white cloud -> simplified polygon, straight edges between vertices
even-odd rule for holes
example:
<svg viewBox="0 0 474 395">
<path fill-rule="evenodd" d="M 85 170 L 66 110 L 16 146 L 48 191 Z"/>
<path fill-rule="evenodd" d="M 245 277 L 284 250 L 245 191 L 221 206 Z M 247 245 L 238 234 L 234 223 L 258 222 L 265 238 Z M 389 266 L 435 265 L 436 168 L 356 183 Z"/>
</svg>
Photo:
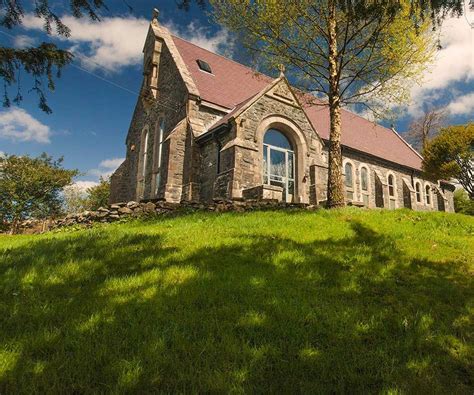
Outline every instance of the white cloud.
<svg viewBox="0 0 474 395">
<path fill-rule="evenodd" d="M 114 169 L 113 170 L 117 169 L 124 160 L 126 158 L 115 158 L 111 159 L 106 159 L 99 163 L 99 167 L 110 169 Z"/>
<path fill-rule="evenodd" d="M 34 46 L 34 45 L 36 41 L 33 37 L 25 35 L 19 35 L 14 37 L 14 47 L 19 48 L 25 48 L 29 47 Z"/>
<path fill-rule="evenodd" d="M 460 97 L 452 101 L 447 107 L 450 114 L 455 115 L 465 115 L 474 114 L 474 93 L 470 93 Z"/>
<path fill-rule="evenodd" d="M 85 192 L 87 189 L 98 185 L 98 182 L 92 181 L 76 181 L 71 185 L 64 188 L 65 189 L 73 189 L 78 190 L 81 192 Z"/>
<path fill-rule="evenodd" d="M 467 84 L 474 83 L 474 29 L 471 29 L 464 18 L 449 18 L 444 23 L 441 29 L 441 37 L 440 37 L 442 48 L 436 55 L 436 59 L 434 63 L 425 74 L 424 79 L 424 83 L 420 86 L 414 86 L 411 93 L 413 103 L 408 109 L 408 113 L 413 116 L 419 116 L 423 110 L 423 104 L 429 104 L 439 100 L 450 86 L 457 83 L 463 83 Z"/>
<path fill-rule="evenodd" d="M 67 38 L 62 36 L 55 36 L 61 40 L 71 42 L 70 49 L 86 69 L 93 70 L 101 67 L 110 72 L 118 71 L 123 67 L 134 65 L 139 65 L 142 61 L 142 51 L 150 21 L 144 18 L 124 17 L 103 18 L 100 22 L 95 22 L 85 18 L 78 19 L 71 16 L 62 16 L 62 20 L 71 30 L 71 36 Z M 180 28 L 173 23 L 163 23 L 172 33 L 214 52 L 229 52 L 234 45 L 229 34 L 226 30 L 220 30 L 213 34 L 206 28 L 193 21 L 186 28 Z M 23 20 L 23 27 L 28 30 L 43 30 L 43 21 L 32 14 L 27 14 Z"/>
<path fill-rule="evenodd" d="M 62 21 L 72 30 L 69 38 L 58 36 L 59 39 L 68 41 L 72 44 L 71 51 L 78 57 L 85 67 L 92 69 L 102 67 L 110 71 L 117 71 L 122 67 L 139 64 L 142 59 L 142 50 L 148 27 L 149 21 L 143 18 L 125 17 L 104 18 L 98 23 L 85 18 L 78 19 L 71 16 L 63 16 Z M 24 29 L 43 30 L 43 21 L 29 13 L 24 19 Z"/>
<path fill-rule="evenodd" d="M 101 177 L 106 178 L 110 177 L 125 159 L 126 158 L 112 158 L 110 159 L 106 159 L 100 162 L 97 168 L 88 171 L 88 175 L 93 176 L 99 178 Z"/>
<path fill-rule="evenodd" d="M 191 42 L 214 53 L 227 53 L 232 52 L 234 44 L 232 37 L 227 30 L 223 29 L 219 30 L 214 34 L 210 33 L 209 29 L 199 25 L 195 22 L 192 22 L 184 28 L 178 26 L 171 22 L 168 22 L 163 25 L 173 34 Z"/>
<path fill-rule="evenodd" d="M 2 151 L 0 151 L 0 157 L 5 157 L 5 153 Z"/>
<path fill-rule="evenodd" d="M 15 142 L 27 142 L 34 141 L 40 143 L 49 143 L 50 141 L 51 131 L 49 127 L 43 124 L 29 114 L 29 113 L 22 109 L 18 108 L 11 108 L 7 110 L 0 112 L 0 138 L 3 138 L 11 140 Z"/>
</svg>

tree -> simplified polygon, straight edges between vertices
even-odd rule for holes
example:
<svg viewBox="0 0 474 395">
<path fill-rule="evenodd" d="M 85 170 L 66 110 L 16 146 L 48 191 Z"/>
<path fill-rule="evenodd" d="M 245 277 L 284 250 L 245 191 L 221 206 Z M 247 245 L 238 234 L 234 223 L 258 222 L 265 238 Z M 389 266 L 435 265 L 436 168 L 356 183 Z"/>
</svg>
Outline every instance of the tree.
<svg viewBox="0 0 474 395">
<path fill-rule="evenodd" d="M 252 53 L 257 55 L 264 68 L 271 70 L 281 63 L 285 65 L 293 85 L 322 97 L 325 101 L 313 100 L 313 104 L 329 106 L 330 122 L 328 187 L 328 207 L 344 206 L 344 191 L 342 178 L 341 129 L 341 107 L 358 105 L 365 106 L 380 115 L 388 111 L 388 104 L 403 104 L 408 101 L 410 85 L 420 76 L 426 64 L 433 58 L 436 43 L 428 19 L 415 27 L 410 17 L 410 9 L 408 1 L 398 3 L 404 8 L 399 13 L 395 4 L 382 7 L 376 2 L 357 3 L 357 12 L 353 12 L 352 7 L 348 8 L 347 3 L 335 0 L 265 1 L 231 0 L 209 0 L 214 7 L 216 20 L 240 36 L 241 41 Z"/>
<path fill-rule="evenodd" d="M 74 176 L 78 175 L 78 170 L 67 170 L 62 167 L 63 158 L 55 160 L 47 154 L 43 154 L 35 159 L 27 156 L 6 155 L 0 158 L 0 222 L 7 221 L 11 226 L 12 232 L 16 233 L 19 223 L 23 220 L 29 218 L 46 218 L 60 213 L 62 200 L 61 192 L 64 187 L 71 184 Z"/>
<path fill-rule="evenodd" d="M 7 87 L 17 83 L 17 93 L 13 99 L 14 104 L 19 104 L 23 99 L 20 84 L 21 73 L 25 73 L 33 77 L 33 85 L 31 90 L 39 96 L 39 107 L 47 113 L 53 112 L 47 103 L 42 76 L 47 78 L 47 88 L 54 91 L 54 75 L 59 78 L 62 68 L 73 61 L 73 55 L 69 52 L 59 48 L 53 43 L 44 42 L 36 47 L 21 49 L 6 47 L 0 47 L 0 75 L 4 83 L 4 93 L 3 106 L 8 107 L 11 103 Z M 59 36 L 70 37 L 70 29 L 62 23 L 61 19 L 54 10 L 54 4 L 50 4 L 50 0 L 35 0 L 32 11 L 36 16 L 44 21 L 44 29 L 47 34 L 52 34 L 53 28 Z M 21 0 L 11 0 L 7 1 L 0 1 L 0 26 L 10 30 L 21 25 L 25 15 L 25 10 Z M 100 20 L 98 13 L 100 9 L 105 8 L 104 0 L 69 0 L 69 9 L 74 17 L 81 18 L 85 14 L 92 20 Z"/>
<path fill-rule="evenodd" d="M 98 185 L 92 187 L 87 189 L 88 196 L 86 202 L 86 206 L 88 209 L 95 210 L 102 206 L 107 206 L 109 201 L 110 193 L 110 179 L 101 177 Z"/>
<path fill-rule="evenodd" d="M 429 142 L 423 152 L 423 170 L 430 176 L 436 179 L 444 179 L 448 180 L 452 178 L 456 179 L 463 187 L 469 195 L 470 199 L 474 199 L 474 123 L 470 123 L 466 125 L 452 126 L 442 129 L 439 135 Z"/>
<path fill-rule="evenodd" d="M 428 1 L 422 0 L 411 0 L 410 5 L 411 13 L 420 17 L 424 17 L 428 15 L 436 22 L 440 23 L 442 19 L 448 15 L 453 15 L 460 16 L 463 14 L 464 2 L 466 0 L 432 0 Z M 189 10 L 190 5 L 194 2 L 203 9 L 206 4 L 206 0 L 177 0 L 178 8 Z M 348 1 L 346 3 L 347 7 L 351 8 L 356 12 L 359 8 L 360 1 Z M 391 0 L 383 1 L 377 3 L 382 7 L 390 6 L 397 2 Z M 470 0 L 470 7 L 474 9 L 474 1 Z"/>
<path fill-rule="evenodd" d="M 439 132 L 446 120 L 448 114 L 445 108 L 440 108 L 434 109 L 434 108 L 424 112 L 422 116 L 416 119 L 410 124 L 409 129 L 406 135 L 407 139 L 414 147 L 416 149 L 421 152 L 425 147 L 430 138 L 434 137 Z"/>
<path fill-rule="evenodd" d="M 468 195 L 465 190 L 461 189 L 457 189 L 454 193 L 454 204 L 455 212 L 474 216 L 474 200 L 470 199 Z"/>
<path fill-rule="evenodd" d="M 64 188 L 63 193 L 63 211 L 68 214 L 72 214 L 81 212 L 87 209 L 87 193 L 81 188 L 75 185 L 69 185 Z"/>
</svg>

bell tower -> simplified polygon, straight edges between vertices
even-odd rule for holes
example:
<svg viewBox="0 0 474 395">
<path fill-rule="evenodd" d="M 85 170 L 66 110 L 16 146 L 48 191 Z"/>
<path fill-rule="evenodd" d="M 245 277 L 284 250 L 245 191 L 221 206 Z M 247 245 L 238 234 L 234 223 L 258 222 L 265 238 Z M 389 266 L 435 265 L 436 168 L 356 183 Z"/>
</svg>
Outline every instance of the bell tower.
<svg viewBox="0 0 474 395">
<path fill-rule="evenodd" d="M 163 42 L 161 38 L 156 35 L 154 28 L 158 27 L 158 23 L 159 10 L 155 8 L 153 11 L 152 18 L 143 50 L 144 57 L 143 60 L 143 80 L 141 92 L 141 97 L 145 108 L 147 111 L 150 107 L 159 97 L 158 86 L 159 66 Z"/>
</svg>

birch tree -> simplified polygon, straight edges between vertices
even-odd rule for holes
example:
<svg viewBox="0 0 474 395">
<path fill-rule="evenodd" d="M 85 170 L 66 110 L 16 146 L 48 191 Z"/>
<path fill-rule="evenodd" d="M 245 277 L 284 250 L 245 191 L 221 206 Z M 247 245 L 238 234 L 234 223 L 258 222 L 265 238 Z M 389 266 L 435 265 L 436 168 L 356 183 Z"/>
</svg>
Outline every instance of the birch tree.
<svg viewBox="0 0 474 395">
<path fill-rule="evenodd" d="M 436 48 L 436 38 L 432 31 L 430 18 L 414 22 L 409 2 L 388 3 L 383 8 L 380 4 L 359 2 L 353 3 L 327 0 L 210 0 L 216 20 L 238 35 L 243 45 L 257 58 L 263 70 L 275 70 L 279 64 L 284 64 L 291 84 L 312 93 L 324 101 L 314 100 L 307 105 L 326 105 L 330 110 L 329 163 L 327 197 L 327 207 L 339 207 L 344 205 L 344 190 L 342 178 L 341 129 L 341 109 L 345 106 L 361 106 L 379 116 L 384 116 L 391 107 L 409 102 L 409 91 L 412 84 L 420 81 L 421 75 L 432 59 Z"/>
<path fill-rule="evenodd" d="M 433 108 L 426 111 L 419 117 L 413 120 L 410 125 L 406 135 L 407 141 L 411 143 L 419 152 L 426 148 L 426 143 L 438 133 L 444 125 L 448 115 L 447 110 L 442 108 Z"/>
</svg>

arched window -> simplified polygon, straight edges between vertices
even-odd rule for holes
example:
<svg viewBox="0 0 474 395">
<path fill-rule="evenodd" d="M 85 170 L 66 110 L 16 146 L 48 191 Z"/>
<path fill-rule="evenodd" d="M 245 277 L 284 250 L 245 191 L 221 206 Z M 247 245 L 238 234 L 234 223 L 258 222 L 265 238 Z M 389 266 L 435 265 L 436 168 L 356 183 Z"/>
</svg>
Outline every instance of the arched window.
<svg viewBox="0 0 474 395">
<path fill-rule="evenodd" d="M 369 178 L 368 169 L 364 166 L 360 168 L 360 172 L 361 192 L 362 201 L 366 207 L 369 205 Z"/>
<path fill-rule="evenodd" d="M 346 198 L 351 201 L 354 200 L 354 186 L 353 167 L 352 163 L 348 162 L 346 162 L 344 168 L 344 178 L 346 189 Z"/>
<path fill-rule="evenodd" d="M 144 136 L 144 143 L 142 151 L 142 176 L 145 177 L 147 168 L 147 159 L 148 149 L 148 140 L 149 134 L 147 129 Z"/>
<path fill-rule="evenodd" d="M 389 196 L 394 197 L 395 195 L 395 187 L 394 176 L 391 174 L 389 174 L 388 179 L 389 192 Z"/>
<path fill-rule="evenodd" d="M 425 193 L 426 205 L 431 205 L 431 189 L 429 185 L 426 185 L 425 188 Z"/>
<path fill-rule="evenodd" d="M 161 178 L 161 164 L 162 158 L 163 140 L 164 134 L 165 122 L 162 117 L 157 123 L 155 127 L 154 152 L 154 161 L 153 165 L 154 181 L 154 193 L 156 197 L 160 188 Z"/>
<path fill-rule="evenodd" d="M 389 200 L 389 207 L 393 209 L 397 207 L 396 200 L 396 182 L 395 177 L 393 174 L 389 174 L 387 178 L 388 182 Z"/>
<path fill-rule="evenodd" d="M 422 195 L 421 186 L 420 182 L 416 182 L 415 184 L 415 188 L 416 198 L 417 203 L 421 203 L 422 201 Z"/>
<path fill-rule="evenodd" d="M 294 160 L 295 157 L 292 145 L 285 135 L 276 129 L 268 129 L 264 136 L 263 145 L 263 183 L 267 185 L 282 186 L 284 194 L 284 200 L 289 202 L 293 200 L 295 185 L 295 167 Z"/>
<path fill-rule="evenodd" d="M 141 137 L 139 157 L 138 175 L 137 179 L 138 183 L 137 188 L 137 195 L 138 199 L 143 199 L 145 192 L 145 182 L 147 169 L 148 155 L 148 146 L 149 130 L 147 125 L 142 131 Z"/>
<path fill-rule="evenodd" d="M 345 185 L 350 188 L 353 188 L 353 167 L 351 163 L 347 162 L 345 165 Z"/>
</svg>

